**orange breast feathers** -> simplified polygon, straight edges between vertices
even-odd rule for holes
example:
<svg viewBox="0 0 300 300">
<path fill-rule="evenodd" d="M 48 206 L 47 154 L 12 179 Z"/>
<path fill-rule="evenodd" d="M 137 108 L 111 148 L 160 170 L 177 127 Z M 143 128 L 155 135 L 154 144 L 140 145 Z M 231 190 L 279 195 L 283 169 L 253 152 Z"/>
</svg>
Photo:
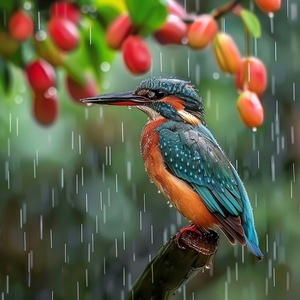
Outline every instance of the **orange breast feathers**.
<svg viewBox="0 0 300 300">
<path fill-rule="evenodd" d="M 175 208 L 190 221 L 194 223 L 199 227 L 204 229 L 207 228 L 213 228 L 219 223 L 213 215 L 208 211 L 201 198 L 185 181 L 173 175 L 167 170 L 162 157 L 159 146 L 159 135 L 155 129 L 167 121 L 164 119 L 157 119 L 159 120 L 149 122 L 145 127 L 142 135 L 141 144 L 141 150 L 147 172 L 154 183 Z"/>
</svg>

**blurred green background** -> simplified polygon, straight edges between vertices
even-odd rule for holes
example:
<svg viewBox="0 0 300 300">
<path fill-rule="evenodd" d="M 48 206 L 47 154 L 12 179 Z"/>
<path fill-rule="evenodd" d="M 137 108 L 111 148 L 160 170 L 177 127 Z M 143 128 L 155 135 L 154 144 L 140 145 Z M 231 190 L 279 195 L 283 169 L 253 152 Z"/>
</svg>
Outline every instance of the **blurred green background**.
<svg viewBox="0 0 300 300">
<path fill-rule="evenodd" d="M 0 95 L 0 299 L 124 299 L 134 280 L 164 243 L 188 222 L 169 206 L 164 198 L 150 182 L 141 159 L 139 145 L 141 131 L 147 117 L 137 110 L 113 107 L 85 107 L 70 100 L 64 84 L 65 69 L 58 68 L 58 90 L 60 109 L 57 121 L 51 127 L 44 127 L 35 122 L 31 111 L 32 95 L 22 69 L 2 58 L 1 65 L 5 63 L 9 73 L 9 86 L 2 81 Z M 250 7 L 260 19 L 263 31 L 262 37 L 252 43 L 252 53 L 264 61 L 268 70 L 268 90 L 261 98 L 265 111 L 265 123 L 256 133 L 245 127 L 239 118 L 235 105 L 237 95 L 232 77 L 220 73 L 210 49 L 194 51 L 184 46 L 161 46 L 151 36 L 146 39 L 153 57 L 153 68 L 144 76 L 133 76 L 125 69 L 120 52 L 91 56 L 79 70 L 84 67 L 98 69 L 97 78 L 101 93 L 134 89 L 141 79 L 151 76 L 174 76 L 193 81 L 204 101 L 207 124 L 241 175 L 251 199 L 264 260 L 259 263 L 241 245 L 231 246 L 223 236 L 212 269 L 199 274 L 177 292 L 173 299 L 300 299 L 300 293 L 300 214 L 298 172 L 300 153 L 299 83 L 300 69 L 300 2 L 291 0 L 283 3 L 281 11 L 270 17 L 260 12 L 252 3 Z M 112 17 L 125 9 L 122 1 L 106 1 L 89 1 L 90 8 L 96 8 L 96 12 L 90 20 L 105 31 L 108 21 L 103 16 Z M 244 35 L 240 20 L 231 14 L 221 20 L 222 27 L 234 37 L 244 54 Z M 225 1 L 192 1 L 183 2 L 189 12 L 208 12 Z M 97 51 L 110 51 L 100 49 L 104 42 L 98 29 L 90 45 Z M 33 4 L 45 10 L 51 3 L 41 1 Z M 79 55 L 77 50 L 71 58 L 74 66 Z M 112 2 L 116 11 L 107 13 Z"/>
</svg>

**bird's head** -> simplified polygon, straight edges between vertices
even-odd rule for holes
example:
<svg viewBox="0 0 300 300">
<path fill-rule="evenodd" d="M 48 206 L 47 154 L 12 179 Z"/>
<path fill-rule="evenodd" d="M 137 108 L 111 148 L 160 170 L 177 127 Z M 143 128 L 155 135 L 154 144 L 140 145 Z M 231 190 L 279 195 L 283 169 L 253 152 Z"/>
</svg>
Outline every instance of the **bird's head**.
<svg viewBox="0 0 300 300">
<path fill-rule="evenodd" d="M 134 91 L 112 93 L 83 99 L 81 101 L 88 104 L 101 104 L 125 106 L 131 106 L 136 107 L 146 113 L 150 119 L 154 120 L 160 117 L 176 121 L 187 122 L 196 125 L 200 123 L 204 124 L 204 109 L 202 100 L 197 93 L 193 85 L 189 82 L 172 78 L 150 78 L 142 81 Z"/>
</svg>

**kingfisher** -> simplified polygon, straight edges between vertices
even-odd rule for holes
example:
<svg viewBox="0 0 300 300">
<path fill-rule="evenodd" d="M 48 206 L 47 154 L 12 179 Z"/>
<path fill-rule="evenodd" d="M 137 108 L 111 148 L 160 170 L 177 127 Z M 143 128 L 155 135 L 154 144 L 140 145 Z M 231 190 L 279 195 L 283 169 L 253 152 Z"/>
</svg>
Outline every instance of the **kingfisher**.
<svg viewBox="0 0 300 300">
<path fill-rule="evenodd" d="M 88 105 L 95 104 L 102 104 L 135 107 L 142 111 L 148 116 L 148 120 L 142 132 L 140 147 L 146 170 L 151 180 L 174 207 L 193 224 L 194 228 L 203 231 L 219 228 L 233 245 L 236 241 L 246 246 L 260 261 L 263 257 L 255 228 L 252 208 L 245 188 L 236 170 L 229 160 L 208 128 L 205 122 L 205 113 L 202 99 L 198 94 L 195 88 L 190 82 L 175 78 L 160 78 L 143 79 L 135 90 L 105 94 L 80 100 Z"/>
</svg>

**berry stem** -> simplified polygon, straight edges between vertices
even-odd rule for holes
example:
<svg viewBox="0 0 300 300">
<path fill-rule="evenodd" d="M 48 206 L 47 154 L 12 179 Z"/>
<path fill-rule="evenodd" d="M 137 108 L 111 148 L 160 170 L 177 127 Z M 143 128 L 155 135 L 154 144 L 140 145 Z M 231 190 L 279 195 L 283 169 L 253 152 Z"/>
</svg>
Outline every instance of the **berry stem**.
<svg viewBox="0 0 300 300">
<path fill-rule="evenodd" d="M 241 2 L 241 0 L 233 0 L 213 10 L 211 14 L 215 19 L 219 19 L 220 18 L 226 14 L 233 11 L 235 7 L 240 6 L 239 2 Z M 183 19 L 181 20 L 187 24 L 190 24 L 194 22 L 196 17 L 197 16 L 189 16 Z"/>
<path fill-rule="evenodd" d="M 239 6 L 239 2 L 241 2 L 241 0 L 233 0 L 217 8 L 212 12 L 212 16 L 216 19 L 222 18 L 221 17 L 229 12 L 231 12 L 238 4 Z"/>
<path fill-rule="evenodd" d="M 244 26 L 245 36 L 245 45 L 246 57 L 249 57 L 251 55 L 250 44 L 250 35 L 248 29 L 247 30 L 246 26 Z"/>
</svg>

